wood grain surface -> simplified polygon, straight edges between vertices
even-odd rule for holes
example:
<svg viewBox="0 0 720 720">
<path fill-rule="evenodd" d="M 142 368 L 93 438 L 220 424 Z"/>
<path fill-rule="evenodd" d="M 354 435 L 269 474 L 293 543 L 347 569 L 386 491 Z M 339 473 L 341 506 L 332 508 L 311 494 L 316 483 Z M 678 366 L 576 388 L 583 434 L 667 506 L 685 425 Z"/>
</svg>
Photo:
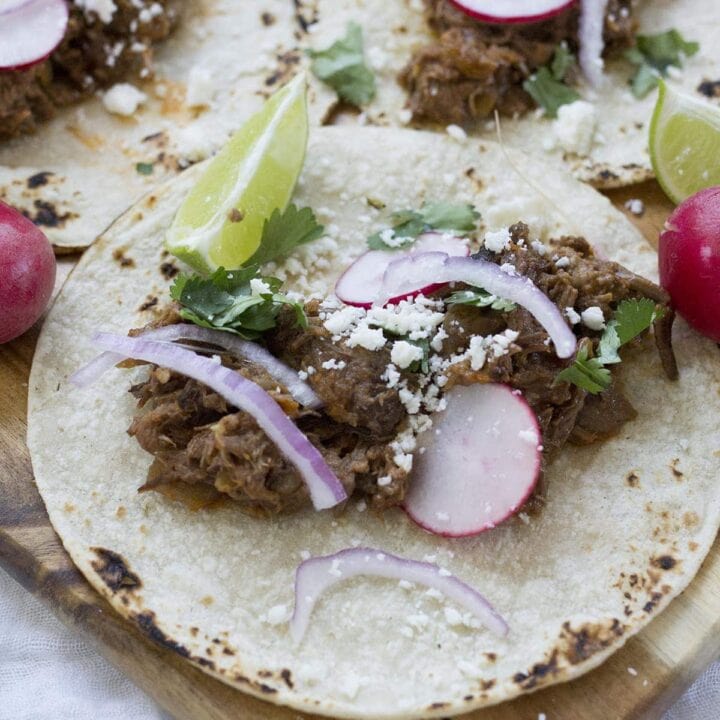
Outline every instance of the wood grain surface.
<svg viewBox="0 0 720 720">
<path fill-rule="evenodd" d="M 21 338 L 0 348 L 0 564 L 31 592 L 43 599 L 64 622 L 80 631 L 108 659 L 179 720 L 307 720 L 312 717 L 251 698 L 203 674 L 174 653 L 149 641 L 135 626 L 121 619 L 91 588 L 74 567 L 51 526 L 34 483 L 25 438 L 28 375 L 39 330 L 37 326 Z M 550 720 L 657 720 L 705 666 L 720 654 L 720 545 L 717 541 L 695 581 L 669 608 L 600 668 L 571 683 L 552 687 L 514 701 L 464 716 L 472 720 L 536 720 L 542 712 Z M 621 209 L 629 198 L 642 198 L 647 208 L 642 218 L 629 215 L 653 244 L 672 206 L 653 182 L 608 194 Z M 70 272 L 77 258 L 60 257 L 57 288 Z"/>
</svg>

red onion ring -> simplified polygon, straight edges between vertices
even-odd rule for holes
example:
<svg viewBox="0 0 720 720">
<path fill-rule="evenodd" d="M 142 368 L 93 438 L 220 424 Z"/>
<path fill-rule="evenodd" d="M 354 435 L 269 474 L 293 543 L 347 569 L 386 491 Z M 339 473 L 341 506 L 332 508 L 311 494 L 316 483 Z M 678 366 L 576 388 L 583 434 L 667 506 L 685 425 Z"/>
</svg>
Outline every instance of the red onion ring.
<svg viewBox="0 0 720 720">
<path fill-rule="evenodd" d="M 166 342 L 172 342 L 185 339 L 214 345 L 260 365 L 276 380 L 285 387 L 295 400 L 304 407 L 316 409 L 322 406 L 322 401 L 308 384 L 300 379 L 297 372 L 279 360 L 263 347 L 257 344 L 226 332 L 184 323 L 180 323 L 144 331 L 139 337 Z M 126 358 L 116 354 L 104 352 L 71 376 L 70 381 L 75 385 L 82 388 L 93 383 L 105 372 Z"/>
<path fill-rule="evenodd" d="M 581 0 L 581 10 L 578 35 L 579 39 L 579 63 L 584 75 L 592 86 L 597 88 L 602 84 L 604 63 L 602 57 L 604 46 L 604 34 L 605 14 L 609 0 Z"/>
<path fill-rule="evenodd" d="M 438 590 L 480 619 L 490 631 L 503 638 L 510 630 L 505 620 L 479 592 L 456 577 L 432 563 L 411 560 L 370 548 L 352 548 L 343 550 L 331 555 L 311 558 L 301 563 L 296 570 L 295 585 L 295 607 L 290 623 L 290 630 L 294 640 L 299 643 L 305 635 L 314 606 L 321 595 L 337 583 L 362 575 L 407 581 Z"/>
<path fill-rule="evenodd" d="M 416 288 L 435 283 L 463 282 L 483 289 L 498 297 L 509 300 L 527 309 L 547 332 L 554 343 L 558 357 L 568 358 L 574 355 L 577 345 L 576 337 L 556 306 L 530 279 L 516 273 L 506 272 L 494 263 L 473 257 L 451 257 L 443 253 L 431 252 L 402 257 L 390 263 L 385 273 L 381 290 L 376 304 L 385 305 L 390 298 L 413 292 Z"/>
<path fill-rule="evenodd" d="M 347 499 L 346 491 L 317 449 L 288 417 L 271 396 L 258 385 L 214 360 L 165 342 L 115 335 L 108 333 L 96 333 L 93 337 L 93 343 L 106 351 L 127 357 L 153 363 L 180 373 L 201 382 L 217 392 L 231 404 L 251 415 L 284 456 L 297 468 L 308 488 L 315 510 L 321 510 L 333 507 Z"/>
</svg>

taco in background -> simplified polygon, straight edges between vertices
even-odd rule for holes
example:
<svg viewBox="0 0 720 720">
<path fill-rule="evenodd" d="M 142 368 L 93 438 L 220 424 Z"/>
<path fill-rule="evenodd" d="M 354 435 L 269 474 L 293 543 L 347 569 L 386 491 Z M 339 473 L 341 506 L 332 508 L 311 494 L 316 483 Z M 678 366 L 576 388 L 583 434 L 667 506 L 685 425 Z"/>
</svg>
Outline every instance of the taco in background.
<svg viewBox="0 0 720 720">
<path fill-rule="evenodd" d="M 303 173 L 292 198 L 296 214 L 310 208 L 321 231 L 308 222 L 263 235 L 261 263 L 201 277 L 174 262 L 162 245 L 173 218 L 206 167 L 193 167 L 127 212 L 86 252 L 51 312 L 39 342 L 30 382 L 28 438 L 36 480 L 55 527 L 77 566 L 118 611 L 219 679 L 267 700 L 315 713 L 354 718 L 446 717 L 575 677 L 599 664 L 663 609 L 690 582 L 716 535 L 720 517 L 715 478 L 720 438 L 702 419 L 719 410 L 717 349 L 679 322 L 673 337 L 681 377 L 676 378 L 665 294 L 654 284 L 656 253 L 604 197 L 541 161 L 488 143 L 402 129 L 333 127 L 312 130 Z M 476 454 L 494 444 L 541 461 L 544 480 L 532 505 L 499 497 L 514 476 L 538 470 L 507 453 L 491 464 Z M 413 505 L 412 491 L 420 478 L 447 483 L 428 522 L 423 502 Z M 455 495 L 458 479 L 468 494 L 499 470 L 507 472 L 486 503 L 465 502 L 471 494 Z M 455 407 L 463 411 L 462 423 L 490 422 L 498 432 L 468 438 L 467 426 L 442 434 Z M 494 389 L 504 394 L 498 405 L 464 405 L 457 398 Z M 468 439 L 463 449 L 446 455 L 443 473 L 422 470 L 458 437 Z M 514 517 L 500 524 L 491 507 L 503 498 Z M 457 477 L 460 455 L 472 457 L 474 474 Z M 483 527 L 458 527 L 467 506 Z M 76 371 L 100 350 L 110 352 L 77 377 Z M 484 284 L 448 272 L 482 270 Z M 659 419 L 660 408 L 672 408 L 673 424 Z M 416 520 L 436 533 L 424 532 L 398 505 L 401 501 Z M 506 287 L 505 298 L 487 290 Z"/>
<path fill-rule="evenodd" d="M 373 124 L 444 128 L 451 125 L 486 138 L 496 138 L 494 112 L 500 113 L 503 138 L 509 145 L 548 158 L 559 157 L 576 177 L 604 189 L 636 183 L 653 177 L 648 149 L 648 129 L 659 77 L 699 97 L 714 99 L 720 32 L 715 24 L 706 22 L 706 5 L 698 0 L 544 2 L 556 9 L 552 16 L 530 22 L 511 22 L 512 18 L 479 19 L 460 7 L 494 6 L 486 2 L 431 0 L 395 2 L 343 0 L 339 2 L 319 2 L 310 40 L 312 53 L 328 59 L 339 55 L 331 44 L 346 36 L 348 25 L 353 22 L 361 30 L 367 67 L 375 74 L 375 93 L 362 104 L 363 119 Z"/>
<path fill-rule="evenodd" d="M 296 72 L 300 60 L 295 33 L 300 31 L 292 4 L 279 0 L 264 3 L 212 2 L 149 2 L 83 3 L 78 0 L 69 3 L 70 15 L 63 41 L 45 61 L 23 70 L 0 70 L 0 198 L 21 210 L 43 230 L 60 252 L 86 247 L 116 217 L 155 184 L 213 153 L 225 141 L 232 130 L 259 108 L 266 97 Z"/>
</svg>

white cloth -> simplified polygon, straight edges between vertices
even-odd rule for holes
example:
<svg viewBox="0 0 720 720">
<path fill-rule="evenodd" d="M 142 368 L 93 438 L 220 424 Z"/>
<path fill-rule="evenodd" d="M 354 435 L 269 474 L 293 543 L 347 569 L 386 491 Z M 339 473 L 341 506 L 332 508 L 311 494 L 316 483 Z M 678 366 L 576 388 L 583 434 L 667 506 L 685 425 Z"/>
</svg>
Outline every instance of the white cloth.
<svg viewBox="0 0 720 720">
<path fill-rule="evenodd" d="M 0 570 L 0 720 L 172 720 L 124 676 L 111 666 L 77 635 L 65 627 L 36 599 L 23 590 L 10 576 Z M 710 667 L 666 716 L 663 720 L 718 720 L 720 716 L 720 661 Z"/>
</svg>

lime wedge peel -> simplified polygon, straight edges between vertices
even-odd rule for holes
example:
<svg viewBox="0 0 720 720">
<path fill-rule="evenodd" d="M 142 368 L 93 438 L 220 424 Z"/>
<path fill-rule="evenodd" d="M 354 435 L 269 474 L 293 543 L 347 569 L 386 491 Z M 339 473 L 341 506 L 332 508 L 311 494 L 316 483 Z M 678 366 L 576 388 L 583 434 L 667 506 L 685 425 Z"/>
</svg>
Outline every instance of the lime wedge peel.
<svg viewBox="0 0 720 720">
<path fill-rule="evenodd" d="M 674 202 L 679 203 L 701 189 L 720 184 L 720 109 L 690 96 L 676 92 L 661 80 L 658 99 L 650 125 L 649 146 L 652 164 L 658 181 L 666 193 Z"/>
<path fill-rule="evenodd" d="M 275 93 L 230 139 L 224 148 L 210 161 L 205 171 L 183 202 L 166 236 L 165 246 L 174 255 L 198 271 L 206 273 L 219 268 L 236 269 L 254 253 L 260 242 L 264 222 L 276 208 L 284 210 L 289 202 L 304 162 L 308 135 L 306 77 L 301 73 L 287 85 Z"/>
</svg>

